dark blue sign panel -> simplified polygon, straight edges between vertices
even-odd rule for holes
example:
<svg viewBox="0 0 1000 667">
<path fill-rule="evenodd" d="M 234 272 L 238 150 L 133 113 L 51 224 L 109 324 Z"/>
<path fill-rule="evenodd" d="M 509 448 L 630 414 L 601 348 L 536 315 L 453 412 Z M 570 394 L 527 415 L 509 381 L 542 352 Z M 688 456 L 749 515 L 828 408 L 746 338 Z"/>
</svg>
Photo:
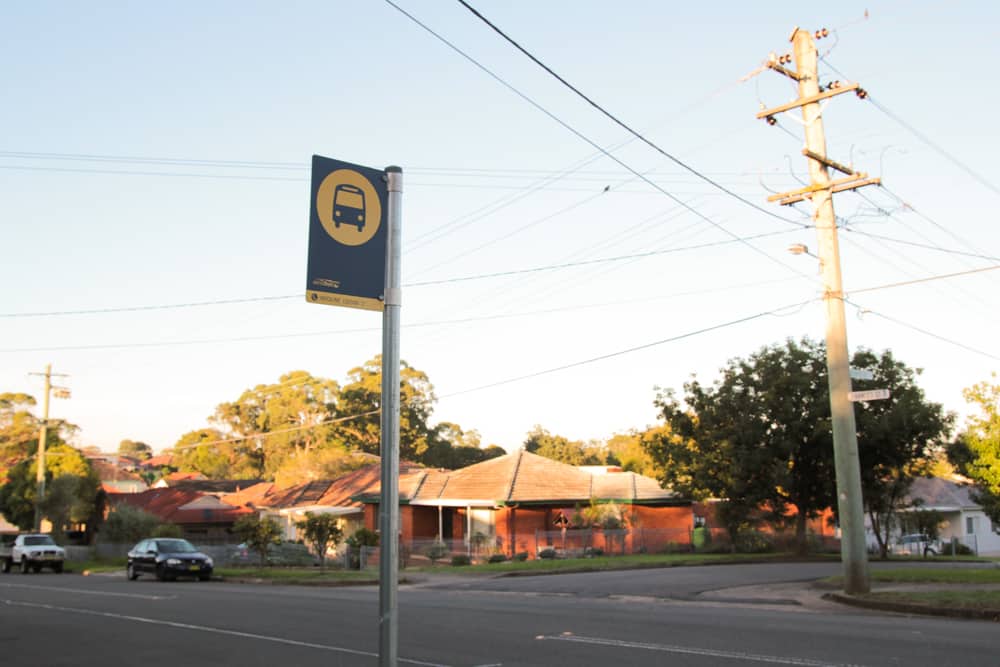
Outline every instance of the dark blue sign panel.
<svg viewBox="0 0 1000 667">
<path fill-rule="evenodd" d="M 314 155 L 312 161 L 312 177 L 306 298 L 310 303 L 383 311 L 387 233 L 386 224 L 388 201 L 386 178 L 383 171 Z"/>
</svg>

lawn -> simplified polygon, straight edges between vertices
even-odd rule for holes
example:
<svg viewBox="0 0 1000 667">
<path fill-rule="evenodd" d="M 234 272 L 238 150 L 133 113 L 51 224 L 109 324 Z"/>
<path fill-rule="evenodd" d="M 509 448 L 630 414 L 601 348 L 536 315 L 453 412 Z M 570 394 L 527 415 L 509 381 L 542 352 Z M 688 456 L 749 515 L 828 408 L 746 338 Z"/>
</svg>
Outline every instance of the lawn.
<svg viewBox="0 0 1000 667">
<path fill-rule="evenodd" d="M 607 556 L 558 559 L 541 559 L 521 561 L 510 561 L 454 567 L 445 562 L 439 565 L 409 568 L 405 571 L 446 573 L 450 574 L 474 576 L 520 575 L 640 569 L 698 565 L 779 560 L 790 558 L 788 554 L 724 554 L 648 554 L 611 557 Z"/>
</svg>

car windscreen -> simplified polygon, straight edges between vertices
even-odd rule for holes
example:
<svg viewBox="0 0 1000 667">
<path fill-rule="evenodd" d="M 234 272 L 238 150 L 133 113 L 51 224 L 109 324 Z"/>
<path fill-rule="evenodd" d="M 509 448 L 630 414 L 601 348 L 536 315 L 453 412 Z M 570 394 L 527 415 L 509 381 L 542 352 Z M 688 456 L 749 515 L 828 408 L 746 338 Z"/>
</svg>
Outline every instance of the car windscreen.
<svg viewBox="0 0 1000 667">
<path fill-rule="evenodd" d="M 156 540 L 157 551 L 161 553 L 188 553 L 197 551 L 196 549 L 192 544 L 185 540 L 175 539 L 169 540 Z"/>
<path fill-rule="evenodd" d="M 51 537 L 47 536 L 29 536 L 24 538 L 24 544 L 27 546 L 49 545 L 53 545 L 55 544 Z"/>
</svg>

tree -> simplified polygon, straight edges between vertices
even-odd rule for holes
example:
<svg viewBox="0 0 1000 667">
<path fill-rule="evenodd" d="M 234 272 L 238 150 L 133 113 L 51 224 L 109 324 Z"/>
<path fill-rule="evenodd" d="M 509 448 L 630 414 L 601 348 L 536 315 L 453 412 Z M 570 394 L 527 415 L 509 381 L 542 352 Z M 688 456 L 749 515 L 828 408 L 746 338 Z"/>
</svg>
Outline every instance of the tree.
<svg viewBox="0 0 1000 667">
<path fill-rule="evenodd" d="M 368 453 L 378 454 L 380 444 L 380 420 L 382 369 L 381 354 L 349 372 L 348 382 L 341 390 L 338 403 L 338 414 L 346 420 L 335 425 L 337 439 L 349 448 L 356 448 Z M 436 400 L 433 387 L 426 373 L 411 367 L 404 361 L 400 361 L 400 457 L 405 460 L 423 462 L 425 456 L 433 444 L 429 422 Z"/>
<path fill-rule="evenodd" d="M 281 376 L 276 384 L 262 384 L 247 390 L 234 402 L 220 404 L 211 420 L 227 432 L 227 439 L 235 439 L 225 447 L 235 467 L 256 467 L 256 472 L 250 476 L 272 479 L 287 459 L 296 452 L 309 451 L 334 442 L 335 426 L 331 421 L 336 417 L 339 386 L 335 381 L 313 376 L 305 371 L 292 371 Z"/>
<path fill-rule="evenodd" d="M 623 470 L 651 477 L 656 477 L 656 465 L 642 444 L 642 434 L 634 430 L 627 433 L 616 433 L 605 444 L 607 455 L 607 463 L 620 465 Z"/>
<path fill-rule="evenodd" d="M 153 453 L 152 447 L 144 442 L 125 439 L 120 442 L 118 450 L 118 454 L 135 458 L 141 461 L 145 461 L 152 457 Z"/>
<path fill-rule="evenodd" d="M 233 449 L 233 443 L 228 442 L 223 432 L 210 428 L 191 431 L 183 435 L 174 446 L 172 464 L 180 472 L 198 472 L 210 479 L 242 479 L 255 478 L 255 471 L 251 462 Z"/>
<path fill-rule="evenodd" d="M 247 515 L 239 519 L 234 523 L 233 530 L 242 540 L 250 550 L 257 552 L 260 558 L 261 567 L 266 566 L 268 553 L 271 547 L 281 543 L 282 531 L 280 525 L 269 517 L 262 518 L 255 515 Z"/>
<path fill-rule="evenodd" d="M 339 525 L 339 521 L 337 517 L 331 514 L 317 514 L 307 511 L 305 519 L 296 523 L 297 528 L 302 531 L 305 540 L 312 548 L 319 558 L 321 570 L 325 567 L 326 554 L 330 548 L 335 547 L 343 537 L 343 532 Z"/>
<path fill-rule="evenodd" d="M 962 474 L 971 479 L 975 484 L 973 499 L 981 505 L 993 522 L 1000 523 L 1000 385 L 994 372 L 991 382 L 984 381 L 964 390 L 965 400 L 978 408 L 979 414 L 970 418 L 965 429 L 948 449 L 948 458 Z"/>
<path fill-rule="evenodd" d="M 274 483 L 280 488 L 285 488 L 309 481 L 335 479 L 346 473 L 377 462 L 377 457 L 357 452 L 350 452 L 335 446 L 327 446 L 318 449 L 296 452 L 286 459 L 275 473 Z"/>
<path fill-rule="evenodd" d="M 420 462 L 427 466 L 451 469 L 460 469 L 507 453 L 504 449 L 494 444 L 485 448 L 481 447 L 481 437 L 477 430 L 464 430 L 457 424 L 449 422 L 441 422 L 432 429 L 428 451 L 420 458 Z"/>
<path fill-rule="evenodd" d="M 859 457 L 864 504 L 883 559 L 888 556 L 889 540 L 899 511 L 912 506 L 908 493 L 915 478 L 930 472 L 944 438 L 950 433 L 955 416 L 945 412 L 940 404 L 929 402 L 915 382 L 922 370 L 910 368 L 895 359 L 890 350 L 878 354 L 862 348 L 853 357 L 851 363 L 853 368 L 870 370 L 874 376 L 872 380 L 855 381 L 858 390 L 881 388 L 890 389 L 890 398 L 859 405 L 855 410 L 859 444 Z"/>
<path fill-rule="evenodd" d="M 726 521 L 732 537 L 758 510 L 775 523 L 795 522 L 797 549 L 806 550 L 806 522 L 835 504 L 835 477 L 824 345 L 807 339 L 789 341 L 762 348 L 745 359 L 730 360 L 713 386 L 704 386 L 695 379 L 686 384 L 683 406 L 670 391 L 661 391 L 655 399 L 668 428 L 643 435 L 643 443 L 660 469 L 660 481 L 697 499 L 712 497 L 724 499 Z M 877 383 L 888 383 L 894 393 L 893 401 L 857 405 L 859 449 L 862 453 L 863 493 L 872 511 L 885 512 L 912 479 L 917 461 L 928 456 L 951 423 L 938 404 L 927 403 L 914 380 L 919 371 L 912 371 L 885 352 L 880 356 L 863 349 L 854 356 L 853 365 L 873 369 Z"/>
<path fill-rule="evenodd" d="M 550 433 L 540 425 L 535 425 L 533 429 L 528 433 L 523 445 L 525 451 L 571 465 L 601 465 L 606 460 L 598 447 L 589 447 L 580 441 L 571 441 L 561 435 L 554 435 Z"/>
<path fill-rule="evenodd" d="M 31 456 L 37 451 L 40 426 L 40 420 L 34 416 L 28 408 L 35 406 L 36 402 L 32 396 L 21 393 L 1 393 L 0 398 L 0 477 L 13 466 Z M 77 427 L 63 420 L 49 419 L 45 445 L 47 449 L 65 443 L 76 432 Z"/>
<path fill-rule="evenodd" d="M 132 544 L 151 536 L 156 528 L 161 524 L 161 520 L 156 516 L 125 503 L 120 503 L 112 508 L 105 520 L 101 530 L 103 541 L 110 543 L 127 544 Z"/>
<path fill-rule="evenodd" d="M 50 519 L 56 531 L 61 531 L 66 524 L 88 522 L 94 514 L 100 482 L 87 461 L 78 450 L 63 444 L 55 444 L 48 448 L 46 460 L 46 485 L 49 490 L 41 506 L 43 516 Z M 36 463 L 34 458 L 27 458 L 8 471 L 8 480 L 0 489 L 0 510 L 9 521 L 25 530 L 33 526 L 37 496 Z M 64 481 L 58 481 L 63 477 L 78 478 Z"/>
</svg>

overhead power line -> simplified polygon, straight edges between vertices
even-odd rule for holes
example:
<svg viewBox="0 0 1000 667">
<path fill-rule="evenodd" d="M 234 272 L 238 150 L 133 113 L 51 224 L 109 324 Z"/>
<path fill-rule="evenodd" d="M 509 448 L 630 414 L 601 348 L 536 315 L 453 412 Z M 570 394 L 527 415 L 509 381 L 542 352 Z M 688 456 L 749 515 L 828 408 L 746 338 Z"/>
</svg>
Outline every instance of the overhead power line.
<svg viewBox="0 0 1000 667">
<path fill-rule="evenodd" d="M 662 194 L 683 207 L 696 216 L 734 238 L 739 237 L 719 223 L 665 189 L 563 120 L 511 84 L 411 14 L 390 0 L 384 0 L 389 5 L 493 79 L 571 133 Z M 742 241 L 748 248 L 793 273 L 805 275 L 793 267 L 757 248 L 748 242 Z M 808 225 L 778 217 L 783 221 L 795 225 L 800 228 L 808 228 Z"/>
<path fill-rule="evenodd" d="M 683 247 L 663 249 L 641 253 L 534 267 L 529 268 L 419 282 L 407 283 L 402 287 L 416 287 L 473 281 L 514 275 L 552 271 L 588 265 L 618 262 L 690 250 L 695 250 L 788 233 L 785 229 L 742 238 L 723 240 Z M 101 314 L 174 309 L 296 299 L 304 298 L 301 294 L 214 300 L 174 304 L 129 306 L 68 311 L 47 311 L 12 313 L 0 313 L 0 318 L 8 319 Z"/>
<path fill-rule="evenodd" d="M 590 358 L 542 370 L 439 396 L 440 399 L 459 396 L 530 379 L 578 367 L 628 354 L 722 329 L 780 313 L 782 311 L 802 307 L 816 300 L 812 299 L 806 301 L 761 312 L 748 316 L 706 327 L 663 339 Z"/>
<path fill-rule="evenodd" d="M 844 231 L 886 241 L 955 255 L 995 261 L 1000 261 L 1000 257 L 976 253 L 944 248 L 936 245 L 922 243 L 876 234 L 850 227 L 845 227 Z"/>
<path fill-rule="evenodd" d="M 988 180 L 984 176 L 924 134 L 881 103 L 869 93 L 867 99 L 880 111 L 915 136 L 921 141 L 966 173 L 982 185 L 1000 196 L 1000 188 Z M 823 58 L 824 63 L 844 79 L 849 78 L 839 70 L 827 59 Z"/>
<path fill-rule="evenodd" d="M 976 269 L 940 275 L 917 279 L 858 289 L 849 289 L 844 291 L 850 294 L 855 294 L 917 284 L 955 277 L 968 275 L 1000 269 L 1000 265 L 995 265 Z"/>
<path fill-rule="evenodd" d="M 760 206 L 729 189 L 671 154 L 617 117 L 569 82 L 512 38 L 477 10 L 464 0 L 457 1 L 505 40 L 562 84 L 606 117 L 637 139 L 690 173 L 721 191 L 753 209 L 784 222 L 801 226 L 801 223 L 786 218 Z"/>
<path fill-rule="evenodd" d="M 1000 360 L 1000 356 L 978 349 L 906 322 L 890 316 L 864 307 L 846 298 L 843 300 L 854 307 L 862 314 L 876 316 L 904 327 L 962 349 L 996 360 Z"/>
</svg>

